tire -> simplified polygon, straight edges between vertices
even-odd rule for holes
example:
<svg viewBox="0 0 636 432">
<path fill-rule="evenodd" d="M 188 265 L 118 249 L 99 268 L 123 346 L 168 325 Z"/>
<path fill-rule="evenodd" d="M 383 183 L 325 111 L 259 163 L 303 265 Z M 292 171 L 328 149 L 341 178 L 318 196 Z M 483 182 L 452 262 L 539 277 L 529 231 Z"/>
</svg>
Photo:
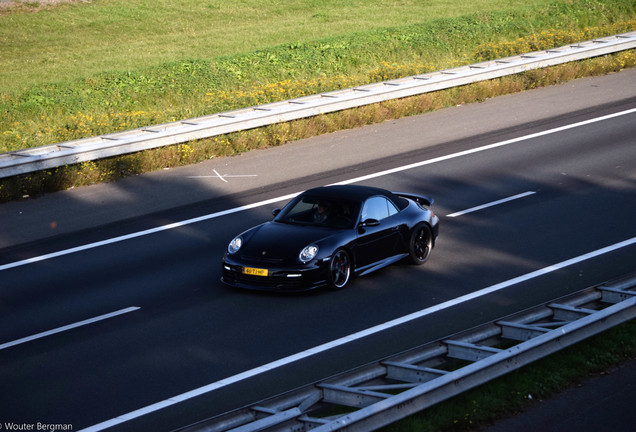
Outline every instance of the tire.
<svg viewBox="0 0 636 432">
<path fill-rule="evenodd" d="M 328 273 L 327 277 L 328 285 L 331 290 L 338 290 L 342 289 L 347 285 L 351 278 L 351 259 L 349 254 L 343 249 L 338 249 L 332 256 L 329 262 Z"/>
<path fill-rule="evenodd" d="M 420 265 L 426 262 L 430 256 L 433 246 L 433 242 L 432 233 L 428 225 L 424 223 L 417 224 L 412 231 L 409 244 L 409 258 L 410 262 L 416 265 Z"/>
</svg>

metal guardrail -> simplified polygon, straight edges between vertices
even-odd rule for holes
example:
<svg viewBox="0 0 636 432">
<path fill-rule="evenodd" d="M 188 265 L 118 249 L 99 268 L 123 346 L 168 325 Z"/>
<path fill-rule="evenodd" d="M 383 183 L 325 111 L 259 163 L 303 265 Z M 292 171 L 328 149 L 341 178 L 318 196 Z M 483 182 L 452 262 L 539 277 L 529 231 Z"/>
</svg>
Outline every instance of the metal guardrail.
<svg viewBox="0 0 636 432">
<path fill-rule="evenodd" d="M 355 431 L 366 432 L 375 430 L 413 414 L 624 322 L 636 318 L 636 275 L 626 279 L 587 289 L 560 299 L 398 355 L 360 368 L 335 377 L 184 428 L 179 432 L 295 432 L 311 430 L 315 432 Z M 346 414 L 333 414 L 344 410 L 351 410 Z"/>
<path fill-rule="evenodd" d="M 539 51 L 461 67 L 340 90 L 191 119 L 71 141 L 40 147 L 0 154 L 0 178 L 135 152 L 264 126 L 323 114 L 399 98 L 421 94 L 491 79 L 535 69 L 636 48 L 636 31 L 621 34 L 568 45 L 544 51 Z"/>
</svg>

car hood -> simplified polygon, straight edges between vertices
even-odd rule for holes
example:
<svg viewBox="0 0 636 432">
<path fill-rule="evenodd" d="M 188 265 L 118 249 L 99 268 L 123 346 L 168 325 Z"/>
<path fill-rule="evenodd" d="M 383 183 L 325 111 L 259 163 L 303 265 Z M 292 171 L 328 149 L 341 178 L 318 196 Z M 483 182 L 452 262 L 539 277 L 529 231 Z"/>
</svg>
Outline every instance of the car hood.
<svg viewBox="0 0 636 432">
<path fill-rule="evenodd" d="M 295 262 L 301 250 L 306 246 L 317 243 L 339 232 L 338 230 L 321 227 L 294 225 L 277 222 L 267 222 L 248 231 L 243 235 L 244 243 L 238 254 L 244 259 L 270 262 L 287 263 Z"/>
</svg>

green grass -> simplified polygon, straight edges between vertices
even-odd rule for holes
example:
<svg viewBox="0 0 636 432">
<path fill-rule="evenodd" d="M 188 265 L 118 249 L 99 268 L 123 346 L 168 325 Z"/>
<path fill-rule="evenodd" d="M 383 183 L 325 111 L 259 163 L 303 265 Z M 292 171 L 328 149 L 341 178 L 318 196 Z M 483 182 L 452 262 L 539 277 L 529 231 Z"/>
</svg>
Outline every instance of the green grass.
<svg viewBox="0 0 636 432">
<path fill-rule="evenodd" d="M 247 0 L 230 2 L 218 0 L 95 0 L 89 3 L 78 3 L 43 9 L 35 13 L 13 13 L 0 16 L 0 58 L 3 66 L 0 72 L 0 90 L 12 92 L 47 83 L 80 79 L 105 72 L 137 71 L 187 59 L 211 60 L 221 56 L 232 56 L 292 43 L 305 43 L 390 27 L 419 24 L 442 18 L 450 19 L 471 14 L 523 9 L 528 5 L 544 6 L 549 3 L 545 0 L 514 0 L 428 1 L 410 0 L 400 1 L 350 0 L 346 2 L 330 0 L 295 0 L 281 1 Z"/>
<path fill-rule="evenodd" d="M 89 3 L 72 3 L 30 12 L 20 10 L 0 15 L 0 112 L 0 152 L 12 151 L 239 108 L 373 81 L 471 63 L 494 55 L 493 47 L 531 37 L 547 49 L 564 40 L 607 35 L 633 29 L 636 8 L 632 0 L 622 0 L 434 1 L 354 1 L 350 2 L 293 0 L 285 3 L 248 0 L 238 2 L 192 1 L 95 0 Z"/>
</svg>

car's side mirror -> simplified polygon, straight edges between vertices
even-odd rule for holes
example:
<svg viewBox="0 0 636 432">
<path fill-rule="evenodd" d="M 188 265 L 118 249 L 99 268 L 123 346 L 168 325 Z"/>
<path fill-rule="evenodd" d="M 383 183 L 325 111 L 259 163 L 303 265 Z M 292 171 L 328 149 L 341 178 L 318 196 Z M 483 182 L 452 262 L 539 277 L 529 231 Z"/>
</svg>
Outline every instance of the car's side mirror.
<svg viewBox="0 0 636 432">
<path fill-rule="evenodd" d="M 281 209 L 279 208 L 277 208 L 272 211 L 272 214 L 274 217 L 278 215 L 281 211 Z"/>
<path fill-rule="evenodd" d="M 371 227 L 378 226 L 380 225 L 380 221 L 376 219 L 369 218 L 361 222 L 359 226 L 362 227 Z"/>
</svg>

